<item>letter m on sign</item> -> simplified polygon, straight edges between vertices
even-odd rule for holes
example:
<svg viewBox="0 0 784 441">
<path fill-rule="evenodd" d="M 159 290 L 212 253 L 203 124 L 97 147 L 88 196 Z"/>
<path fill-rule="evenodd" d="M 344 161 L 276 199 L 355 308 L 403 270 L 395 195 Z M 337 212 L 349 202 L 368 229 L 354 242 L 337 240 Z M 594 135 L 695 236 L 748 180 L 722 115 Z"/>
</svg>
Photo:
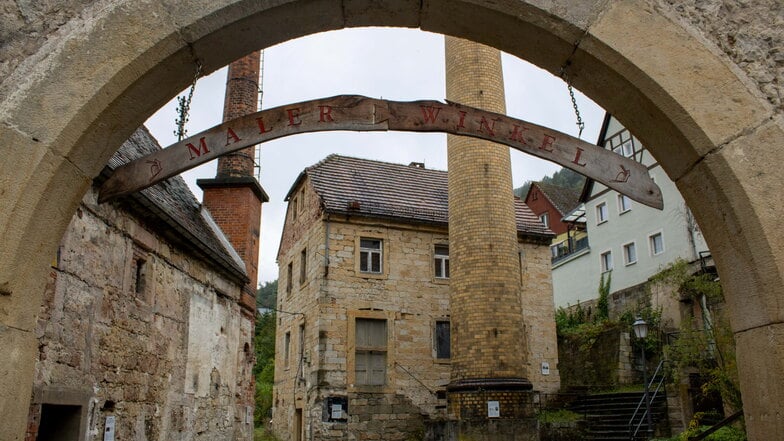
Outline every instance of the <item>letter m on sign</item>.
<svg viewBox="0 0 784 441">
<path fill-rule="evenodd" d="M 205 137 L 201 137 L 199 141 L 199 146 L 197 147 L 192 143 L 186 144 L 190 154 L 190 161 L 200 156 L 203 152 L 205 154 L 210 152 L 206 144 Z"/>
</svg>

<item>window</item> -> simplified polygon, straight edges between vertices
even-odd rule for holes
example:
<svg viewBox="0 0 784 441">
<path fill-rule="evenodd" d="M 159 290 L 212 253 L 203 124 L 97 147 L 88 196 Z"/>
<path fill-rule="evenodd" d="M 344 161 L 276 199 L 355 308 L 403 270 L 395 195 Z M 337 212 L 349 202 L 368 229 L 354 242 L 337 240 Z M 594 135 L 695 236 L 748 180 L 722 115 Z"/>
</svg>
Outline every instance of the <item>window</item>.
<svg viewBox="0 0 784 441">
<path fill-rule="evenodd" d="M 360 238 L 360 272 L 373 273 L 382 273 L 382 241 L 379 239 L 374 239 Z"/>
<path fill-rule="evenodd" d="M 612 255 L 611 251 L 606 251 L 600 255 L 601 261 L 601 271 L 604 272 L 611 271 L 613 268 L 613 264 Z"/>
<path fill-rule="evenodd" d="M 287 295 L 290 295 L 292 291 L 292 287 L 293 283 L 292 281 L 293 275 L 293 262 L 290 262 L 287 267 L 286 291 Z"/>
<path fill-rule="evenodd" d="M 289 367 L 290 349 L 290 345 L 291 337 L 290 332 L 286 332 L 284 336 L 284 367 L 287 368 Z"/>
<path fill-rule="evenodd" d="M 299 282 L 301 285 L 305 283 L 307 276 L 307 249 L 302 249 L 300 257 L 300 269 Z"/>
<path fill-rule="evenodd" d="M 296 220 L 297 219 L 298 209 L 298 198 L 296 197 L 294 198 L 293 198 L 290 204 L 292 215 L 292 220 Z"/>
<path fill-rule="evenodd" d="M 134 261 L 134 292 L 138 294 L 143 294 L 145 290 L 146 283 L 145 272 L 146 260 L 137 257 Z"/>
<path fill-rule="evenodd" d="M 664 252 L 664 246 L 662 233 L 659 232 L 649 236 L 649 244 L 652 255 L 658 255 Z"/>
<path fill-rule="evenodd" d="M 637 262 L 636 248 L 636 244 L 633 242 L 623 245 L 624 253 L 624 261 L 626 266 L 633 264 Z"/>
<path fill-rule="evenodd" d="M 434 340 L 436 356 L 437 359 L 448 359 L 451 357 L 450 334 L 450 322 L 446 320 L 436 321 Z"/>
<path fill-rule="evenodd" d="M 146 291 L 149 268 L 148 269 L 147 259 L 148 255 L 146 251 L 134 243 L 130 266 L 131 275 L 130 273 L 131 282 L 129 288 L 130 291 L 138 295 L 144 300 L 143 295 Z"/>
<path fill-rule="evenodd" d="M 544 214 L 539 215 L 539 219 L 542 224 L 546 227 L 549 227 L 549 216 L 547 212 L 543 213 Z"/>
<path fill-rule="evenodd" d="M 434 252 L 434 261 L 435 277 L 444 279 L 449 278 L 450 271 L 449 264 L 449 249 L 448 245 L 435 245 Z"/>
<path fill-rule="evenodd" d="M 305 324 L 301 323 L 298 330 L 299 332 L 299 350 L 298 355 L 300 362 L 302 361 L 304 356 L 305 340 Z"/>
<path fill-rule="evenodd" d="M 607 205 L 604 201 L 596 206 L 596 210 L 597 224 L 600 224 L 607 221 L 608 219 L 608 212 Z"/>
<path fill-rule="evenodd" d="M 631 210 L 631 199 L 629 198 L 625 195 L 619 194 L 618 197 L 618 210 L 620 214 L 627 212 Z"/>
<path fill-rule="evenodd" d="M 382 319 L 367 319 L 357 318 L 355 340 L 356 345 L 355 354 L 355 377 L 357 385 L 386 385 L 387 343 L 387 321 Z"/>
<path fill-rule="evenodd" d="M 633 157 L 642 150 L 641 146 L 635 144 L 635 141 L 628 130 L 625 129 L 615 135 L 607 139 L 605 143 L 605 147 L 610 149 L 615 153 L 623 156 L 629 158 Z"/>
<path fill-rule="evenodd" d="M 305 209 L 305 189 L 303 188 L 300 192 L 299 198 L 300 210 L 298 210 L 302 213 L 304 213 Z"/>
<path fill-rule="evenodd" d="M 84 439 L 85 435 L 81 433 L 82 406 L 76 405 L 66 405 L 43 403 L 41 407 L 41 416 L 38 433 L 36 439 L 41 441 L 56 440 L 71 440 Z"/>
</svg>

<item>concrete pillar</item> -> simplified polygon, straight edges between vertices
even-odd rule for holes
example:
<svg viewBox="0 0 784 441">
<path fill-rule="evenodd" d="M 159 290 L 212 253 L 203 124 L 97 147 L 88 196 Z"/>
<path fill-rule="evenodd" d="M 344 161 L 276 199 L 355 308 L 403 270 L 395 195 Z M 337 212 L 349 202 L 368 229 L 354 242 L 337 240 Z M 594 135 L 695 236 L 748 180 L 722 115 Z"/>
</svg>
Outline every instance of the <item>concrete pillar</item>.
<svg viewBox="0 0 784 441">
<path fill-rule="evenodd" d="M 448 389 L 449 414 L 460 440 L 524 440 L 537 439 L 535 422 L 531 417 L 531 384 L 527 377 L 525 340 L 520 290 L 520 272 L 513 200 L 509 147 L 465 137 L 448 135 L 450 261 L 452 265 L 450 282 L 452 333 L 452 364 L 451 379 Z M 461 39 L 446 37 L 446 70 L 447 100 L 505 114 L 505 103 L 500 54 L 498 50 Z M 488 408 L 490 402 L 498 402 L 500 417 L 489 417 Z"/>
</svg>

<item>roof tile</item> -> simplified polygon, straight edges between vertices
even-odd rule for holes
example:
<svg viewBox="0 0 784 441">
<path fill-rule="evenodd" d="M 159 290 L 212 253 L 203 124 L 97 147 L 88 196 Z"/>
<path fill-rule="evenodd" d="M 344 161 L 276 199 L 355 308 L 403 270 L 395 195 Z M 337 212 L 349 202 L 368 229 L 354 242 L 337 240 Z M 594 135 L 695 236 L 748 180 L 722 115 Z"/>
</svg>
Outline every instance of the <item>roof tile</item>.
<svg viewBox="0 0 784 441">
<path fill-rule="evenodd" d="M 336 155 L 331 155 L 318 163 L 306 169 L 304 173 L 310 178 L 316 192 L 320 197 L 328 213 L 360 215 L 429 223 L 448 224 L 448 180 L 446 171 L 435 170 L 418 167 Z M 540 236 L 554 234 L 544 227 L 539 220 L 522 201 L 516 198 L 515 205 L 517 228 L 520 233 Z"/>
</svg>

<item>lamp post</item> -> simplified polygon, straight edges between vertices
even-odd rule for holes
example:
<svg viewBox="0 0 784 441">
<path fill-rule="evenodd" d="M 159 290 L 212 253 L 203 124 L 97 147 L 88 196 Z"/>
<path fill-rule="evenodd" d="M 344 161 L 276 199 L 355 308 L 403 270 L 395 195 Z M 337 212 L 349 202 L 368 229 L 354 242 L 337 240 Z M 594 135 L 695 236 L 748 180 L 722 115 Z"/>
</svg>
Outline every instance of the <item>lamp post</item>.
<svg viewBox="0 0 784 441">
<path fill-rule="evenodd" d="M 648 435 L 647 439 L 651 439 L 653 432 L 652 420 L 648 390 L 649 389 L 647 377 L 647 371 L 645 357 L 645 348 L 643 344 L 641 349 L 642 355 L 642 364 L 644 387 L 644 394 L 643 398 L 645 402 L 645 406 L 647 419 L 647 431 Z M 632 325 L 635 336 L 639 339 L 644 339 L 647 337 L 648 329 L 648 325 L 642 318 L 638 316 Z"/>
</svg>

